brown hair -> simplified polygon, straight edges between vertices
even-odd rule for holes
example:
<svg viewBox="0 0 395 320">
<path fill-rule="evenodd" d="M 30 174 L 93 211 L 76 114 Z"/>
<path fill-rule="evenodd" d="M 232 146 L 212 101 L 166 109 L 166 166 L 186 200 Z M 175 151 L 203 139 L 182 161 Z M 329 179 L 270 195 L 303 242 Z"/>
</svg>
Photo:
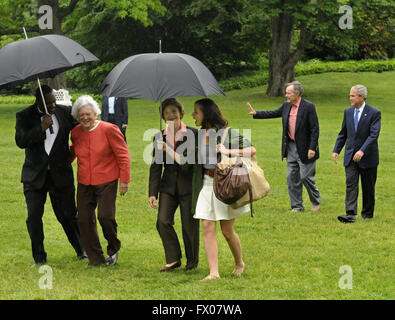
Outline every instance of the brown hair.
<svg viewBox="0 0 395 320">
<path fill-rule="evenodd" d="M 177 99 L 173 98 L 167 98 L 169 99 L 165 99 L 161 104 L 161 115 L 163 120 L 164 118 L 164 112 L 165 108 L 169 106 L 173 106 L 177 107 L 180 113 L 181 117 L 182 118 L 184 114 L 184 108 L 183 106 Z"/>
<path fill-rule="evenodd" d="M 228 124 L 228 120 L 224 118 L 217 104 L 212 100 L 208 98 L 204 98 L 199 100 L 194 103 L 199 106 L 203 114 L 202 128 L 207 129 L 209 124 L 212 128 L 216 128 L 217 130 L 226 127 Z"/>
</svg>

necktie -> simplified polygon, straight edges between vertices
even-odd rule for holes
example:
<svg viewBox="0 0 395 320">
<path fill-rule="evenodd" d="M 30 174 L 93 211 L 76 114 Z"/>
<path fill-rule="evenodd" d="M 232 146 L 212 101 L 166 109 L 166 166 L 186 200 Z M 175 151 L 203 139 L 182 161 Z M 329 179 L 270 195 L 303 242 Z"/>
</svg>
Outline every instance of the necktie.
<svg viewBox="0 0 395 320">
<path fill-rule="evenodd" d="M 355 132 L 357 132 L 358 122 L 358 117 L 360 110 L 356 108 L 355 110 L 354 119 L 354 124 Z"/>
</svg>

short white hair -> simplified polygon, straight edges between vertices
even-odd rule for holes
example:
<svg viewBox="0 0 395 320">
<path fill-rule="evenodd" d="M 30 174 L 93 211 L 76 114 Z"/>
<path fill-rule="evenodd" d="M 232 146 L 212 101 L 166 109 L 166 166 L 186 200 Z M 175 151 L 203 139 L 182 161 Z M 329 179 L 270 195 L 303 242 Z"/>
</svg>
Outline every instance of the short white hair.
<svg viewBox="0 0 395 320">
<path fill-rule="evenodd" d="M 352 91 L 355 90 L 357 91 L 358 96 L 363 96 L 366 101 L 367 95 L 367 88 L 363 85 L 356 85 L 351 88 Z"/>
<path fill-rule="evenodd" d="M 298 92 L 300 97 L 301 95 L 302 97 L 303 92 L 303 88 L 302 84 L 298 81 L 293 81 L 289 83 L 288 82 L 285 86 L 285 88 L 286 90 L 289 86 L 293 86 L 293 89 L 294 93 Z"/>
<path fill-rule="evenodd" d="M 77 119 L 79 110 L 84 107 L 88 105 L 92 106 L 92 108 L 94 112 L 96 115 L 97 116 L 101 114 L 101 111 L 98 104 L 91 96 L 87 95 L 83 95 L 78 98 L 73 105 L 71 113 L 74 118 Z"/>
</svg>

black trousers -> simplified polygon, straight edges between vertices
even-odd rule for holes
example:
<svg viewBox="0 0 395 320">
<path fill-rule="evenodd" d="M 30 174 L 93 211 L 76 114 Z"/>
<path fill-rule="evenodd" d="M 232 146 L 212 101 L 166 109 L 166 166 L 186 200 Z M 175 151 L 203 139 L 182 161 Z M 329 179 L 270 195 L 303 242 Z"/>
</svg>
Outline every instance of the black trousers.
<svg viewBox="0 0 395 320">
<path fill-rule="evenodd" d="M 199 220 L 193 218 L 191 211 L 191 195 L 179 196 L 173 196 L 164 192 L 161 192 L 159 198 L 159 205 L 157 222 L 156 226 L 162 240 L 165 252 L 166 263 L 171 263 L 178 260 L 182 257 L 180 244 L 176 233 L 173 226 L 174 224 L 174 217 L 177 207 L 180 206 L 181 219 L 183 240 L 184 244 L 188 267 L 195 267 L 198 265 L 199 253 Z"/>
<path fill-rule="evenodd" d="M 354 161 L 351 161 L 349 165 L 345 168 L 346 178 L 346 200 L 345 198 L 346 213 L 349 215 L 357 215 L 358 198 L 359 190 L 359 177 L 361 177 L 362 194 L 363 206 L 361 214 L 363 218 L 372 218 L 374 213 L 375 201 L 375 187 L 377 176 L 377 167 L 367 168 L 363 169 L 358 166 Z"/>
<path fill-rule="evenodd" d="M 28 215 L 26 222 L 31 241 L 32 251 L 33 257 L 36 263 L 46 262 L 47 254 L 44 248 L 44 235 L 42 218 L 44 213 L 44 207 L 48 192 L 51 200 L 53 210 L 57 219 L 60 223 L 69 241 L 76 252 L 78 256 L 83 252 L 77 220 L 77 211 L 75 203 L 75 189 L 73 184 L 71 187 L 59 189 L 54 185 L 50 174 L 48 171 L 44 186 L 40 189 L 34 189 L 27 185 L 24 185 L 24 193 L 27 205 Z"/>
</svg>

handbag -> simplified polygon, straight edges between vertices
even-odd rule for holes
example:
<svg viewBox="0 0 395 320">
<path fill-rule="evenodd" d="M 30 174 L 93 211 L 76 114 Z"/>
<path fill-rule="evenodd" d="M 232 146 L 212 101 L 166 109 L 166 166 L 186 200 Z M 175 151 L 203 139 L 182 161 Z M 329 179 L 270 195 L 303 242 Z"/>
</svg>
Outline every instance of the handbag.
<svg viewBox="0 0 395 320">
<path fill-rule="evenodd" d="M 262 198 L 267 195 L 270 190 L 270 186 L 266 179 L 265 179 L 263 170 L 259 167 L 254 156 L 250 158 L 236 156 L 238 157 L 229 157 L 225 155 L 221 155 L 221 161 L 216 166 L 214 176 L 214 182 L 213 186 L 215 195 L 219 200 L 229 205 L 235 209 L 249 203 L 250 204 L 251 216 L 253 216 L 253 207 L 252 202 Z M 229 129 L 227 126 L 220 142 L 223 144 Z"/>
<path fill-rule="evenodd" d="M 250 181 L 247 168 L 244 164 L 240 157 L 231 157 L 221 154 L 221 161 L 217 163 L 214 174 L 214 178 L 213 187 L 215 195 L 219 200 L 229 205 L 242 198 L 251 187 Z M 221 138 L 221 142 L 223 145 L 226 136 L 230 128 L 227 126 Z"/>
<path fill-rule="evenodd" d="M 261 199 L 266 196 L 270 191 L 270 185 L 266 179 L 263 170 L 259 167 L 257 162 L 255 156 L 251 156 L 251 158 L 247 158 L 243 157 L 241 158 L 244 164 L 248 171 L 248 174 L 251 185 L 251 192 L 247 193 L 242 197 L 235 202 L 231 204 L 231 207 L 235 209 L 250 203 L 251 214 L 253 211 L 252 202 Z"/>
</svg>

